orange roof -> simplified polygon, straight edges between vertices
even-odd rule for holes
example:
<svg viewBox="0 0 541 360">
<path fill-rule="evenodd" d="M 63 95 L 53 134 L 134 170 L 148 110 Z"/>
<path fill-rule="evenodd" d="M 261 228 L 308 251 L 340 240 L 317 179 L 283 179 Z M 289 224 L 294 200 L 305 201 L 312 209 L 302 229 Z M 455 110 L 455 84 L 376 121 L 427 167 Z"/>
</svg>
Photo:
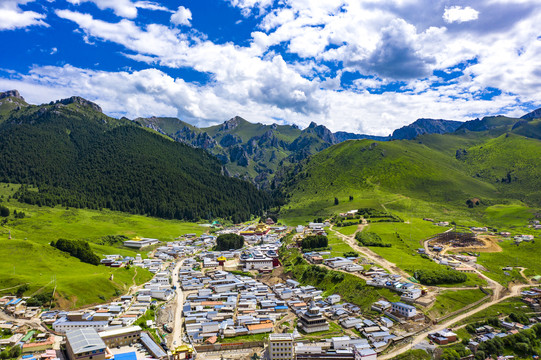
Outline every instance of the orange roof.
<svg viewBox="0 0 541 360">
<path fill-rule="evenodd" d="M 94 312 L 99 313 L 106 313 L 110 312 L 106 309 L 99 309 L 101 310 L 97 310 Z"/>
<path fill-rule="evenodd" d="M 202 304 L 200 305 L 204 306 L 221 305 L 223 304 L 223 301 L 204 301 L 200 303 Z"/>
<path fill-rule="evenodd" d="M 274 325 L 272 324 L 274 323 L 271 322 L 267 323 L 263 323 L 252 325 L 247 325 L 247 328 L 250 330 L 266 329 L 270 328 L 272 329 Z"/>
<path fill-rule="evenodd" d="M 45 341 L 43 342 L 35 342 L 24 344 L 23 343 L 23 348 L 40 347 L 38 346 L 50 345 L 54 344 L 54 338 L 55 337 L 51 336 Z"/>
<path fill-rule="evenodd" d="M 307 304 L 303 302 L 301 303 L 296 303 L 292 304 L 292 306 L 297 307 L 307 306 Z"/>
<path fill-rule="evenodd" d="M 120 317 L 122 318 L 128 318 L 137 317 L 137 315 L 126 314 L 122 316 Z"/>
<path fill-rule="evenodd" d="M 205 341 L 208 343 L 213 344 L 217 341 L 217 336 L 213 336 L 209 338 Z"/>
</svg>

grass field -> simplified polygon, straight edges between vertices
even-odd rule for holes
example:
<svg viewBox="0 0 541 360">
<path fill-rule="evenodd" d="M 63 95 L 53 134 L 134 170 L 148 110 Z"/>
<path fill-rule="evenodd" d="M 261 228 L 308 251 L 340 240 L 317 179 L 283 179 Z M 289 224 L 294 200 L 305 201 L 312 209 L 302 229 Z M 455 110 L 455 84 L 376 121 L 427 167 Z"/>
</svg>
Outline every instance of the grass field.
<svg viewBox="0 0 541 360">
<path fill-rule="evenodd" d="M 410 350 L 404 353 L 393 358 L 393 360 L 429 360 L 432 358 L 426 351 L 418 349 L 419 350 Z"/>
<path fill-rule="evenodd" d="M 354 251 L 348 244 L 343 241 L 336 235 L 331 231 L 327 231 L 328 235 L 329 242 L 329 246 L 331 254 L 330 257 L 342 257 L 345 252 L 350 252 Z"/>
<path fill-rule="evenodd" d="M 462 324 L 466 324 L 484 321 L 491 317 L 507 316 L 512 313 L 522 314 L 526 314 L 531 312 L 530 307 L 525 304 L 518 298 L 512 298 L 491 306 L 479 312 L 456 324 L 455 326 L 458 326 Z"/>
<path fill-rule="evenodd" d="M 486 296 L 483 292 L 478 289 L 471 289 L 473 290 L 446 291 L 437 296 L 436 302 L 433 305 L 428 311 L 433 318 L 437 318 L 461 309 L 468 305 L 476 302 Z"/>
<path fill-rule="evenodd" d="M 386 259 L 394 263 L 402 269 L 412 275 L 419 269 L 434 269 L 447 268 L 444 266 L 436 263 L 428 259 L 423 258 L 417 253 L 417 249 L 422 247 L 421 241 L 437 233 L 445 230 L 445 228 L 438 227 L 429 222 L 412 218 L 407 220 L 410 223 L 377 223 L 371 224 L 363 231 L 368 231 L 376 233 L 380 236 L 384 243 L 391 243 L 392 247 L 371 247 L 372 250 Z M 474 274 L 468 274 L 468 281 L 459 285 L 464 286 L 473 286 L 486 284 L 486 282 L 478 277 Z"/>
<path fill-rule="evenodd" d="M 30 288 L 25 295 L 52 290 L 56 284 L 59 305 L 72 308 L 100 302 L 113 297 L 119 292 L 124 292 L 133 284 L 140 284 L 151 279 L 151 274 L 143 269 L 116 269 L 86 264 L 50 246 L 50 241 L 62 238 L 73 240 L 88 240 L 95 254 L 120 254 L 124 256 L 134 256 L 138 251 L 123 247 L 104 246 L 92 243 L 107 235 L 118 235 L 152 237 L 165 241 L 172 240 L 182 234 L 189 233 L 201 234 L 204 229 L 196 224 L 165 220 L 110 211 L 39 207 L 19 203 L 8 199 L 19 186 L 0 183 L 0 198 L 11 211 L 24 212 L 27 216 L 22 219 L 16 219 L 11 215 L 5 225 L 0 228 L 0 256 L 3 260 L 0 266 L 0 293 L 8 293 L 14 290 L 1 290 L 18 285 L 28 283 Z M 10 231 L 12 238 L 8 240 Z"/>
<path fill-rule="evenodd" d="M 339 227 L 335 227 L 334 229 L 345 235 L 352 235 L 357 231 L 358 227 L 358 225 L 350 225 L 352 226 Z"/>
</svg>

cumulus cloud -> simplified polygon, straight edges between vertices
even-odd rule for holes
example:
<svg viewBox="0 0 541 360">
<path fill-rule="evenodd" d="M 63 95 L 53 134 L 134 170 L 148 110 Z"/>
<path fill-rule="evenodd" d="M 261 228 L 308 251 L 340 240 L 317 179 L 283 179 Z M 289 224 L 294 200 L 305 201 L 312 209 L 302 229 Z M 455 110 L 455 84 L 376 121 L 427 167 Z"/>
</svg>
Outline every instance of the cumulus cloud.
<svg viewBox="0 0 541 360">
<path fill-rule="evenodd" d="M 179 6 L 176 12 L 173 13 L 170 19 L 171 23 L 175 24 L 176 25 L 180 25 L 191 26 L 192 14 L 190 10 L 182 6 Z"/>
<path fill-rule="evenodd" d="M 132 19 L 137 17 L 138 13 L 138 8 L 143 9 L 160 11 L 164 11 L 171 12 L 168 8 L 163 6 L 158 3 L 151 1 L 141 1 L 133 2 L 130 0 L 66 0 L 70 3 L 74 5 L 80 5 L 81 3 L 90 2 L 95 4 L 99 9 L 103 10 L 108 9 L 112 10 L 117 16 Z"/>
<path fill-rule="evenodd" d="M 369 73 L 376 74 L 383 77 L 399 80 L 424 77 L 430 74 L 431 66 L 435 61 L 434 57 L 427 56 L 422 54 L 419 49 L 415 28 L 403 20 L 393 20 L 390 25 L 382 30 L 381 38 L 375 49 L 366 60 L 359 62 L 359 65 L 364 68 Z"/>
<path fill-rule="evenodd" d="M 478 11 L 468 6 L 467 7 L 455 6 L 446 7 L 443 16 L 444 21 L 449 24 L 454 23 L 461 23 L 471 21 L 478 19 L 479 13 Z"/>
<path fill-rule="evenodd" d="M 201 72 L 212 74 L 213 81 L 220 83 L 220 95 L 241 100 L 250 97 L 257 101 L 281 108 L 290 108 L 305 114 L 323 111 L 324 107 L 314 94 L 318 84 L 308 80 L 299 74 L 278 55 L 263 58 L 257 57 L 258 53 L 251 48 L 243 48 L 230 43 L 218 45 L 198 38 L 193 45 L 186 36 L 178 30 L 155 24 L 150 24 L 144 30 L 130 20 L 124 19 L 117 23 L 111 23 L 95 19 L 91 15 L 65 10 L 56 10 L 58 16 L 75 22 L 90 37 L 117 43 L 138 54 L 129 57 L 151 63 L 155 62 L 172 68 L 189 67 Z"/>
<path fill-rule="evenodd" d="M 129 0 L 66 0 L 70 3 L 76 5 L 87 2 L 91 2 L 95 4 L 100 10 L 111 9 L 118 16 L 128 18 L 133 18 L 137 17 L 137 8 L 134 3 Z"/>
<path fill-rule="evenodd" d="M 4 0 L 0 2 L 0 30 L 12 30 L 20 28 L 25 28 L 31 26 L 50 26 L 43 20 L 47 17 L 45 14 L 41 14 L 33 11 L 23 11 L 20 7 L 20 5 L 24 5 L 34 0 Z"/>
<path fill-rule="evenodd" d="M 138 8 L 167 11 L 162 5 L 148 1 L 68 0 L 73 3 L 92 1 L 124 18 L 117 21 L 99 20 L 100 16 L 68 10 L 55 10 L 58 17 L 75 23 L 85 40 L 99 46 L 101 42 L 111 42 L 123 47 L 122 54 L 148 68 L 140 71 L 109 72 L 71 67 L 37 67 L 17 80 L 0 79 L 0 87 L 38 90 L 28 96 L 57 98 L 60 91 L 65 96 L 78 94 L 100 103 L 107 113 L 132 117 L 156 115 L 178 116 L 202 126 L 219 122 L 238 114 L 252 121 L 271 123 L 277 118 L 304 126 L 313 120 L 335 130 L 359 131 L 383 135 L 420 117 L 450 118 L 462 120 L 498 113 L 515 115 L 525 112 L 525 104 L 539 103 L 538 90 L 541 85 L 541 46 L 537 24 L 541 23 L 541 10 L 533 0 L 511 5 L 502 0 L 478 0 L 474 8 L 449 6 L 448 2 L 382 0 L 372 1 L 344 0 L 226 0 L 251 20 L 244 23 L 257 23 L 249 39 L 241 45 L 225 41 L 216 44 L 196 29 L 173 25 L 191 25 L 191 11 L 180 6 L 165 23 L 153 23 L 147 19 L 134 19 Z M 205 74 L 207 80 L 200 84 L 173 77 L 168 70 L 181 68 Z M 492 14 L 505 14 L 505 19 L 493 21 Z"/>
<path fill-rule="evenodd" d="M 260 13 L 264 13 L 268 7 L 274 3 L 274 0 L 227 0 L 230 4 L 230 5 L 241 9 L 242 14 L 246 17 L 250 15 L 256 10 Z"/>
</svg>

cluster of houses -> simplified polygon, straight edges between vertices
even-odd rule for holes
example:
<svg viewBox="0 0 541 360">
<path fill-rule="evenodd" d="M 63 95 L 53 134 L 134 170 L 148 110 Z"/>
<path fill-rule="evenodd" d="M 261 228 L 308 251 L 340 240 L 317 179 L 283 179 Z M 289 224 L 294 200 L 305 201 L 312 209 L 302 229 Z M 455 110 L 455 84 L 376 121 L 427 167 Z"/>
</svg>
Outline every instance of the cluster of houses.
<svg viewBox="0 0 541 360">
<path fill-rule="evenodd" d="M 180 282 L 183 290 L 195 290 L 194 283 L 203 285 L 197 287 L 197 292 L 187 295 L 183 308 L 183 315 L 187 335 L 192 343 L 214 343 L 220 338 L 272 332 L 276 321 L 283 316 L 287 309 L 285 301 L 278 299 L 275 293 L 266 285 L 248 276 L 237 275 L 220 270 L 207 271 L 204 275 L 200 272 L 184 268 L 180 272 Z M 194 263 L 188 260 L 189 265 Z"/>
<path fill-rule="evenodd" d="M 539 317 L 529 318 L 530 324 L 526 325 L 516 322 L 501 321 L 501 326 L 497 328 L 490 325 L 484 325 L 479 327 L 475 329 L 475 332 L 469 342 L 468 347 L 475 354 L 481 342 L 482 343 L 495 338 L 503 338 L 512 335 L 516 334 L 521 331 L 531 328 L 532 324 L 538 323 L 540 319 Z"/>
<path fill-rule="evenodd" d="M 348 336 L 334 337 L 315 343 L 311 343 L 295 342 L 294 334 L 288 333 L 282 334 L 270 334 L 269 339 L 268 354 L 270 360 L 289 360 L 293 359 L 302 360 L 329 359 L 358 360 L 377 360 L 377 353 L 371 348 L 366 339 L 356 338 L 353 339 Z"/>
<path fill-rule="evenodd" d="M 540 313 L 541 313 L 541 288 L 530 288 L 530 289 L 522 291 L 521 293 L 522 301 L 529 305 L 533 312 Z"/>
<path fill-rule="evenodd" d="M 37 317 L 41 311 L 40 307 L 28 306 L 26 302 L 27 298 L 22 298 L 14 296 L 4 296 L 0 298 L 0 308 L 6 313 L 16 318 L 23 319 L 31 319 Z"/>
<path fill-rule="evenodd" d="M 150 308 L 151 304 L 151 298 L 140 298 L 141 295 L 137 296 L 126 295 L 121 297 L 119 301 L 94 306 L 84 311 L 73 311 L 69 312 L 61 311 L 48 311 L 43 313 L 41 317 L 44 324 L 50 325 L 56 333 L 63 334 L 71 330 L 90 328 L 100 331 L 111 328 L 119 327 L 130 326 Z"/>
<path fill-rule="evenodd" d="M 423 295 L 424 295 L 424 290 L 418 287 L 418 285 L 413 283 L 400 280 L 403 278 L 399 275 L 395 275 L 386 273 L 382 271 L 378 271 L 378 272 L 371 274 L 371 279 L 367 281 L 367 285 L 382 288 L 386 288 L 401 294 L 401 300 L 405 302 L 413 303 Z"/>
<path fill-rule="evenodd" d="M 29 330 L 27 326 L 9 321 L 0 321 L 0 330 L 2 335 L 0 339 L 0 346 L 2 350 L 16 346 L 21 348 L 23 354 L 34 353 L 42 353 L 40 357 L 43 358 L 57 358 L 56 353 L 43 353 L 53 348 L 54 341 L 54 337 L 47 333 L 33 329 Z"/>
<path fill-rule="evenodd" d="M 312 222 L 306 227 L 302 225 L 298 225 L 296 228 L 296 233 L 302 235 L 300 236 L 321 235 L 327 235 L 325 228 L 330 226 L 331 225 L 329 221 L 326 221 L 322 223 L 318 223 Z"/>
<path fill-rule="evenodd" d="M 514 236 L 514 240 L 516 244 L 523 242 L 530 242 L 534 240 L 534 235 L 526 235 L 522 234 L 524 235 L 518 235 Z"/>
</svg>

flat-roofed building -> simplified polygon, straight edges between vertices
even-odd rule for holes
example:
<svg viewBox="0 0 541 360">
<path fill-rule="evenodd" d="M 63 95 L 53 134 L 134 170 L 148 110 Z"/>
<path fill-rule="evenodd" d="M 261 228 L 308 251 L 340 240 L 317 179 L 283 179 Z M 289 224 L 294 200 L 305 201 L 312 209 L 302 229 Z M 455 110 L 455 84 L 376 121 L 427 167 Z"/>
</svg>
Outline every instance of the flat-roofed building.
<svg viewBox="0 0 541 360">
<path fill-rule="evenodd" d="M 82 359 L 87 360 L 105 360 L 105 355 L 106 345 L 94 328 L 85 328 L 83 329 L 71 330 L 66 333 L 66 349 L 70 360 Z"/>
<path fill-rule="evenodd" d="M 269 335 L 269 354 L 270 360 L 291 360 L 295 359 L 295 351 L 294 337 L 292 333 L 274 334 L 274 333 Z"/>
<path fill-rule="evenodd" d="M 131 326 L 129 327 L 125 327 L 108 330 L 100 332 L 99 335 L 107 346 L 112 347 L 129 345 L 139 340 L 142 329 L 138 326 Z"/>
</svg>

